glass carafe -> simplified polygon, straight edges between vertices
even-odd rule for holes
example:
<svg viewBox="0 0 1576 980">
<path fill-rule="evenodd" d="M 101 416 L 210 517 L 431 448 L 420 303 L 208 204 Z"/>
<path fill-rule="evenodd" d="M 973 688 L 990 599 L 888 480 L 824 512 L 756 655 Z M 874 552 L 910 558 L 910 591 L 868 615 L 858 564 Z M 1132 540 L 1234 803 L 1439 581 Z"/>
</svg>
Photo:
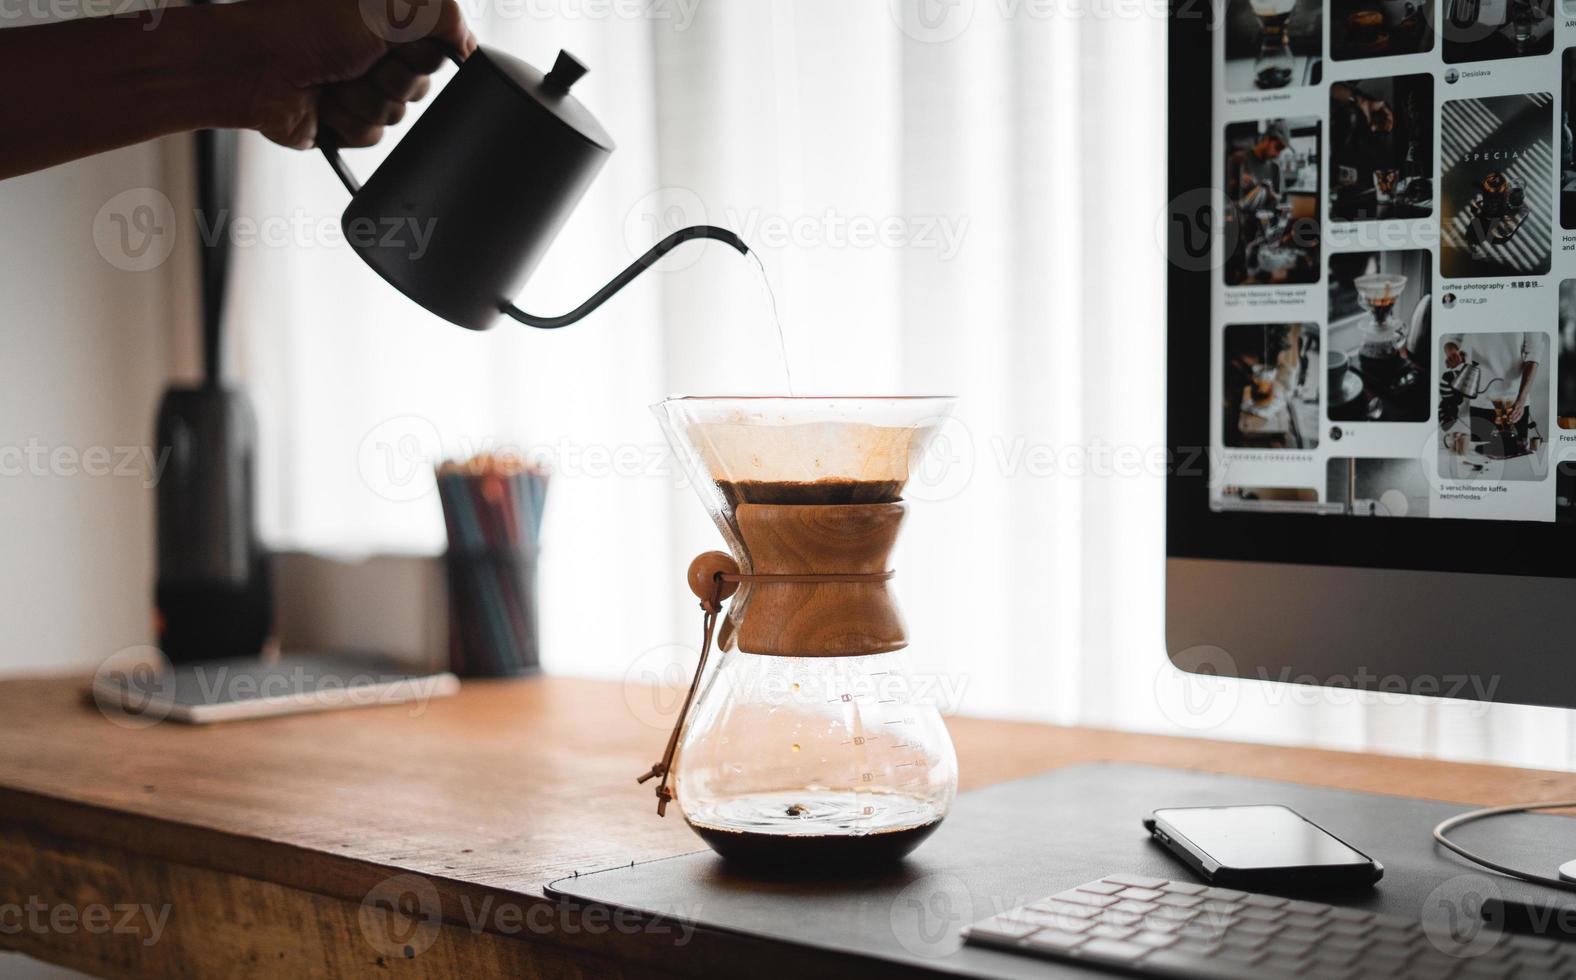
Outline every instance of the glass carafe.
<svg viewBox="0 0 1576 980">
<path fill-rule="evenodd" d="M 1396 382 L 1403 368 L 1402 351 L 1407 341 L 1408 322 L 1397 316 L 1397 305 L 1408 278 L 1399 274 L 1375 272 L 1356 277 L 1353 282 L 1360 304 L 1369 315 L 1360 332 L 1359 369 L 1370 389 L 1376 392 L 1387 392 Z"/>
<path fill-rule="evenodd" d="M 1291 50 L 1287 30 L 1287 23 L 1296 6 L 1296 0 L 1251 0 L 1250 8 L 1259 21 L 1260 35 L 1260 48 L 1253 67 L 1256 89 L 1274 89 L 1286 87 L 1292 83 L 1296 66 L 1295 58 Z"/>
<path fill-rule="evenodd" d="M 935 705 L 918 696 L 906 670 L 907 631 L 890 592 L 890 551 L 906 513 L 901 491 L 953 401 L 946 398 L 681 398 L 654 407 L 672 446 L 732 553 L 702 556 L 691 571 L 691 584 L 703 603 L 733 595 L 725 613 L 713 602 L 718 649 L 682 724 L 670 770 L 672 793 L 689 825 L 717 852 L 734 863 L 805 868 L 864 866 L 894 861 L 918 846 L 945 817 L 957 790 L 954 748 Z"/>
</svg>

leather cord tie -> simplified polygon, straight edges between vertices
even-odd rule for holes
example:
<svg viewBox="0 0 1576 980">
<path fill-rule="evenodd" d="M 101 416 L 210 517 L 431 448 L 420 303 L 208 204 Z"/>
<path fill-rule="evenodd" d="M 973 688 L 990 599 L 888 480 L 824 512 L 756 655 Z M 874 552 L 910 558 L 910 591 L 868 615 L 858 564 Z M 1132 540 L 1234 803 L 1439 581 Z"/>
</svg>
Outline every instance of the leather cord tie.
<svg viewBox="0 0 1576 980">
<path fill-rule="evenodd" d="M 665 816 L 666 805 L 674 798 L 668 782 L 683 729 L 699 687 L 712 645 L 717 620 L 723 609 L 723 600 L 734 593 L 739 583 L 776 584 L 869 583 L 892 580 L 896 572 L 888 570 L 874 573 L 832 574 L 749 574 L 719 571 L 711 575 L 713 587 L 709 596 L 702 598 L 700 605 L 703 611 L 703 634 L 699 661 L 661 759 L 636 780 L 641 784 L 660 776 L 660 780 L 655 789 L 658 816 Z"/>
</svg>

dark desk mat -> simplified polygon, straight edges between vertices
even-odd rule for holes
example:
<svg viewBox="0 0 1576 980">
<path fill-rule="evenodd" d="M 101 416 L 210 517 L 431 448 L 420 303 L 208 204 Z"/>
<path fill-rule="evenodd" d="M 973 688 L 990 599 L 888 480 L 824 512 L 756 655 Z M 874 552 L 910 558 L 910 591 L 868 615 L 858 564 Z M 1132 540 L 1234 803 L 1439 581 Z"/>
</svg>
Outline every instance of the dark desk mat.
<svg viewBox="0 0 1576 980">
<path fill-rule="evenodd" d="M 1434 844 L 1429 833 L 1438 821 L 1469 808 L 1456 805 L 1163 768 L 1104 764 L 1072 767 L 960 795 L 944 825 L 897 870 L 842 879 L 786 880 L 752 877 L 728 871 L 710 850 L 556 881 L 548 889 L 555 897 L 696 924 L 696 943 L 746 942 L 754 957 L 776 948 L 848 971 L 906 969 L 967 976 L 1034 977 L 1091 975 L 1089 970 L 961 945 L 957 931 L 970 922 L 1106 874 L 1124 872 L 1185 880 L 1192 877 L 1183 865 L 1150 841 L 1140 822 L 1154 809 L 1169 806 L 1274 803 L 1287 804 L 1375 858 L 1386 868 L 1384 878 L 1373 890 L 1328 901 L 1416 918 L 1439 918 L 1448 906 L 1475 905 L 1485 895 L 1576 904 L 1569 894 L 1477 871 Z M 1576 820 L 1551 815 L 1518 815 L 1467 826 L 1455 835 L 1464 843 L 1512 866 L 1553 875 L 1559 864 L 1576 856 Z"/>
</svg>

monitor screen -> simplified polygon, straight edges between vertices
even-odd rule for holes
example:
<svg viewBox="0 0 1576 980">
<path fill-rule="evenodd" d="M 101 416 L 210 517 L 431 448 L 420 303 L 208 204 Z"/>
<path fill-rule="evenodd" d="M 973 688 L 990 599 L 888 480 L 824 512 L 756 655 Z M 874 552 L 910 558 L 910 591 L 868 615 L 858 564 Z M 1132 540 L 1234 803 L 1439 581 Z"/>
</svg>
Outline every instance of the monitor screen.
<svg viewBox="0 0 1576 980">
<path fill-rule="evenodd" d="M 1218 215 L 1206 268 L 1182 270 L 1209 283 L 1209 358 L 1187 357 L 1210 381 L 1188 385 L 1192 413 L 1207 399 L 1208 490 L 1190 498 L 1196 510 L 1273 522 L 1276 515 L 1299 515 L 1335 523 L 1352 517 L 1517 522 L 1576 522 L 1576 154 L 1567 104 L 1576 89 L 1576 1 L 1549 0 L 1221 0 L 1211 13 L 1210 157 L 1193 172 L 1207 174 Z M 1409 564 L 1370 556 L 1362 564 Z"/>
</svg>

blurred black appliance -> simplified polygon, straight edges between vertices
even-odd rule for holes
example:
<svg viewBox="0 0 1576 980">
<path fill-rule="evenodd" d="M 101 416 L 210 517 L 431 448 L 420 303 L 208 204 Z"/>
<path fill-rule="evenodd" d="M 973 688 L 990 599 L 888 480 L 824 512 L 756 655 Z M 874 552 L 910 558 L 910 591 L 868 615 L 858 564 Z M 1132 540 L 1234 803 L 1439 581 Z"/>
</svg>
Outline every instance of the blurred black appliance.
<svg viewBox="0 0 1576 980">
<path fill-rule="evenodd" d="M 223 383 L 223 315 L 230 253 L 229 220 L 233 206 L 236 154 L 235 131 L 201 131 L 196 138 L 198 205 L 210 234 L 200 237 L 204 375 L 198 386 L 170 386 L 161 400 L 156 423 L 156 449 L 168 457 L 157 490 L 157 572 L 155 594 L 158 645 L 172 663 L 259 656 L 271 630 L 273 606 L 268 557 L 257 535 L 254 475 L 257 431 L 251 404 L 243 391 Z"/>
</svg>

